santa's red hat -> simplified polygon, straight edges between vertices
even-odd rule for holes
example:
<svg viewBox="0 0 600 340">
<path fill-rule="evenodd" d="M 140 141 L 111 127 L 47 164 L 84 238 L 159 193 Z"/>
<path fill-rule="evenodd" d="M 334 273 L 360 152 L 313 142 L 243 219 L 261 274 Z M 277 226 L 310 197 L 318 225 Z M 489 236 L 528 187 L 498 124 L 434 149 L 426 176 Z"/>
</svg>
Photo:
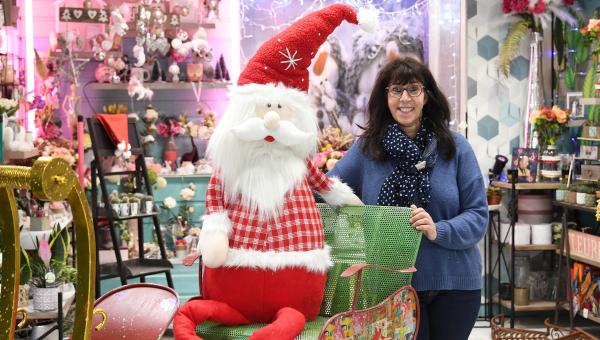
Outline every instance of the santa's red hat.
<svg viewBox="0 0 600 340">
<path fill-rule="evenodd" d="M 373 10 L 362 10 L 357 14 L 353 8 L 343 4 L 334 4 L 312 13 L 294 23 L 287 29 L 265 42 L 256 52 L 240 75 L 237 85 L 279 83 L 304 91 L 308 91 L 308 68 L 319 47 L 323 44 L 329 35 L 345 20 L 354 24 L 360 24 L 362 28 L 368 31 L 376 30 L 377 23 L 377 13 Z"/>
<path fill-rule="evenodd" d="M 118 150 L 122 152 L 128 152 L 130 148 L 128 137 L 128 116 L 125 114 L 96 114 L 93 116 L 99 120 L 99 121 L 117 149 L 119 148 L 119 144 L 122 145 L 124 150 Z"/>
</svg>

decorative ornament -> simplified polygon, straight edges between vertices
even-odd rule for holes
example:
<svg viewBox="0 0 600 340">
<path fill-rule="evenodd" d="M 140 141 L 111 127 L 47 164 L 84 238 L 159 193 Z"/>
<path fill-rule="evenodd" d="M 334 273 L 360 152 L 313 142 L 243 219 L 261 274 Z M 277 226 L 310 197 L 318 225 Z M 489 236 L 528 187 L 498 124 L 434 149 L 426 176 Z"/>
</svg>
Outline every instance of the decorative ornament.
<svg viewBox="0 0 600 340">
<path fill-rule="evenodd" d="M 189 14 L 189 8 L 186 6 L 182 6 L 181 9 L 180 14 L 181 12 L 181 16 L 185 17 L 186 16 Z"/>
<path fill-rule="evenodd" d="M 184 30 L 180 30 L 177 35 L 178 38 L 182 41 L 184 41 L 188 39 L 188 33 Z"/>
<path fill-rule="evenodd" d="M 103 61 L 105 58 L 105 52 L 103 51 L 98 51 L 95 55 L 95 59 L 99 61 Z"/>
<path fill-rule="evenodd" d="M 125 141 L 121 141 L 117 146 L 114 153 L 116 157 L 122 157 L 125 159 L 129 159 L 131 156 L 131 144 L 125 144 Z"/>
<path fill-rule="evenodd" d="M 179 77 L 180 69 L 177 63 L 173 63 L 169 66 L 168 70 L 169 72 L 172 76 L 172 82 L 176 83 L 179 82 Z"/>
<path fill-rule="evenodd" d="M 278 51 L 283 57 L 287 58 L 279 62 L 286 65 L 287 63 L 287 67 L 284 69 L 287 70 L 291 67 L 296 68 L 296 65 L 298 61 L 302 60 L 302 58 L 295 58 L 297 54 L 297 50 L 293 52 L 293 55 L 289 50 L 287 46 L 286 48 L 286 52 Z"/>
<path fill-rule="evenodd" d="M 182 45 L 182 40 L 178 39 L 180 38 L 176 38 L 171 41 L 171 47 L 176 50 L 178 50 Z"/>
<path fill-rule="evenodd" d="M 110 51 L 111 50 L 113 45 L 113 41 L 112 40 L 106 39 L 101 43 L 102 49 L 106 51 Z"/>
<path fill-rule="evenodd" d="M 180 15 L 181 13 L 181 7 L 179 5 L 175 5 L 172 9 L 171 12 L 176 15 Z"/>
</svg>

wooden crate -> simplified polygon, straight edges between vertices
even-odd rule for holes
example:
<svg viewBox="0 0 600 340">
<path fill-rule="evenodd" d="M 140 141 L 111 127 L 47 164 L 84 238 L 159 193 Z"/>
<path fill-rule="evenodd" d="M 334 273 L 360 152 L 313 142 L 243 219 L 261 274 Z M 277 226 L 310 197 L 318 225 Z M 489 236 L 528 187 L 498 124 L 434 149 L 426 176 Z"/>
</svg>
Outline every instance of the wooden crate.
<svg viewBox="0 0 600 340">
<path fill-rule="evenodd" d="M 595 165 L 583 164 L 585 165 L 581 165 L 581 179 L 586 180 L 593 181 L 597 181 L 600 177 L 600 165 Z"/>
<path fill-rule="evenodd" d="M 574 230 L 570 229 L 568 230 L 569 234 L 570 254 L 573 258 L 574 257 L 586 259 L 586 263 L 600 263 L 600 236 L 596 236 L 594 235 L 581 232 Z"/>
</svg>

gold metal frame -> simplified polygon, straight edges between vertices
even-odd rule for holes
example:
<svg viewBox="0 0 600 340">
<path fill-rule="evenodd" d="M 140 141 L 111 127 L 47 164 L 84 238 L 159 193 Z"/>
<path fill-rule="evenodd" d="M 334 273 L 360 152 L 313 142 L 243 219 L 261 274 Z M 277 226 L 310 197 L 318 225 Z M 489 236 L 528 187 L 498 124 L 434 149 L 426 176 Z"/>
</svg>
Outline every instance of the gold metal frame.
<svg viewBox="0 0 600 340">
<path fill-rule="evenodd" d="M 91 325 L 95 288 L 96 263 L 95 238 L 90 209 L 83 191 L 79 185 L 75 174 L 66 161 L 58 158 L 40 157 L 31 168 L 18 166 L 0 166 L 0 249 L 3 255 L 2 276 L 1 284 L 3 288 L 0 293 L 0 339 L 14 339 L 18 301 L 20 262 L 20 242 L 19 227 L 16 204 L 13 189 L 28 189 L 39 199 L 54 201 L 67 200 L 73 211 L 73 224 L 77 241 L 77 285 L 75 318 L 73 332 L 73 339 L 89 340 L 91 335 Z"/>
</svg>

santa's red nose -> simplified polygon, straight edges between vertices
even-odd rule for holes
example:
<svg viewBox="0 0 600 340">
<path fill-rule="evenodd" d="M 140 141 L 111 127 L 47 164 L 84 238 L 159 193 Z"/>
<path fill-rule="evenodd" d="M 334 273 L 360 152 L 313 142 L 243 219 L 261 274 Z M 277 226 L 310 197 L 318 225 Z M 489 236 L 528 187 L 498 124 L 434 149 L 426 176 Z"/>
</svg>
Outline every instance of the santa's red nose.
<svg viewBox="0 0 600 340">
<path fill-rule="evenodd" d="M 263 139 L 268 142 L 273 142 L 275 140 L 274 137 L 273 137 L 269 135 L 270 136 L 267 136 Z"/>
</svg>

